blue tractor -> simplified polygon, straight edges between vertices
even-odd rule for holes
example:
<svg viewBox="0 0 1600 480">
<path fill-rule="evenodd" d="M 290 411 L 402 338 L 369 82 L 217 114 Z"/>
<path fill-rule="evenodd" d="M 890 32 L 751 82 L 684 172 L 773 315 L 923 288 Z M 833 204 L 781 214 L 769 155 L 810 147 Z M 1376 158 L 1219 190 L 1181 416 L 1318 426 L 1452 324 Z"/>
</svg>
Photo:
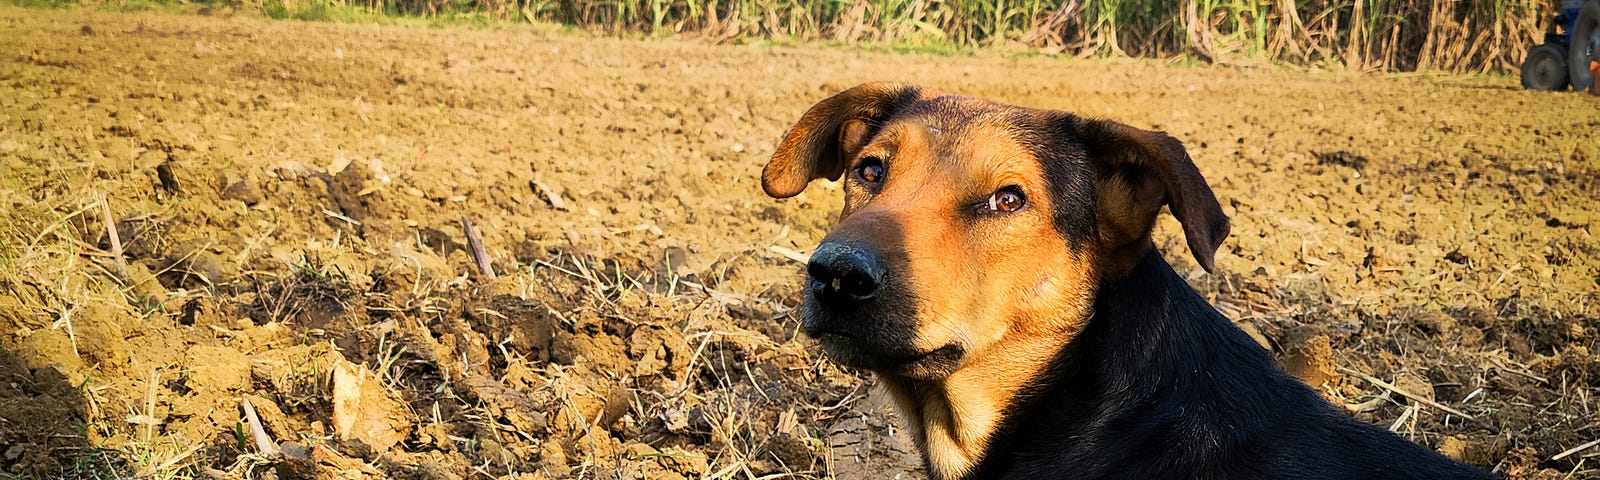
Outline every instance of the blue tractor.
<svg viewBox="0 0 1600 480">
<path fill-rule="evenodd" d="M 1530 50 L 1522 66 L 1521 75 L 1522 84 L 1526 89 L 1549 91 L 1563 91 L 1570 85 L 1576 91 L 1588 91 L 1595 81 L 1595 76 L 1590 67 L 1600 53 L 1600 0 L 1564 0 L 1561 11 L 1545 36 L 1545 42 Z"/>
</svg>

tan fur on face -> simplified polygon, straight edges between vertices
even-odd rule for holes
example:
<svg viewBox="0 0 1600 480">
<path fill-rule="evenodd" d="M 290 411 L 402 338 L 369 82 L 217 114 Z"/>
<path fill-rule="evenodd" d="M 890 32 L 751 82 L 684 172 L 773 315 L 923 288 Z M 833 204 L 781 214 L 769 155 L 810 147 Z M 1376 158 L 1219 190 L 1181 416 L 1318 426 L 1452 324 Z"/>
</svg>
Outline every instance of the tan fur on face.
<svg viewBox="0 0 1600 480">
<path fill-rule="evenodd" d="M 889 158 L 888 180 L 882 192 L 868 199 L 865 192 L 847 192 L 847 214 L 858 209 L 884 209 L 901 226 L 922 322 L 915 345 L 928 352 L 950 344 L 960 344 L 966 352 L 964 364 L 946 378 L 926 379 L 880 375 L 908 424 L 911 433 L 937 478 L 959 478 L 973 467 L 985 451 L 1004 411 L 1084 325 L 1096 280 L 1091 252 L 1074 252 L 1055 229 L 1047 183 L 1037 161 L 1021 143 L 1011 124 L 981 115 L 962 125 L 942 125 L 939 118 L 911 119 L 888 128 L 860 153 Z M 1021 186 L 1030 206 L 1007 216 L 973 217 L 971 207 L 1001 187 Z"/>
</svg>

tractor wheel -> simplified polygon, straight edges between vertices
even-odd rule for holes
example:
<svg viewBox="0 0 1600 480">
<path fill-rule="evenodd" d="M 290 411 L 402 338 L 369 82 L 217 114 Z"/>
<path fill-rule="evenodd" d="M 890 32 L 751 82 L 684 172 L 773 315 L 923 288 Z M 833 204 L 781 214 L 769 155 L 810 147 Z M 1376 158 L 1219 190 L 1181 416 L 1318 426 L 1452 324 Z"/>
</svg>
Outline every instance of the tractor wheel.
<svg viewBox="0 0 1600 480">
<path fill-rule="evenodd" d="M 1561 91 L 1567 88 L 1569 76 L 1568 70 L 1565 60 L 1567 56 L 1566 49 L 1559 45 L 1546 43 L 1535 47 L 1529 51 L 1521 69 L 1521 81 L 1524 88 L 1532 90 L 1547 91 Z"/>
<path fill-rule="evenodd" d="M 1590 62 L 1596 60 L 1600 53 L 1600 0 L 1591 0 L 1582 7 L 1571 32 L 1567 65 L 1570 70 L 1571 84 L 1575 90 L 1587 91 L 1595 80 L 1594 75 L 1589 70 Z"/>
</svg>

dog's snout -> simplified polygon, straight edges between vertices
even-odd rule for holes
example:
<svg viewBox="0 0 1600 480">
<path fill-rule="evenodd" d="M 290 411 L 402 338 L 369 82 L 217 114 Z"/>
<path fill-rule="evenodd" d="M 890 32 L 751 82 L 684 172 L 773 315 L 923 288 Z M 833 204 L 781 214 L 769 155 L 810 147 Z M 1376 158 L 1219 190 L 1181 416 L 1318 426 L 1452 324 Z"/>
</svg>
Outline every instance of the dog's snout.
<svg viewBox="0 0 1600 480">
<path fill-rule="evenodd" d="M 854 243 L 828 242 L 821 245 L 812 256 L 808 264 L 808 270 L 811 291 L 817 301 L 832 308 L 848 308 L 870 299 L 878 293 L 886 269 L 877 254 Z"/>
</svg>

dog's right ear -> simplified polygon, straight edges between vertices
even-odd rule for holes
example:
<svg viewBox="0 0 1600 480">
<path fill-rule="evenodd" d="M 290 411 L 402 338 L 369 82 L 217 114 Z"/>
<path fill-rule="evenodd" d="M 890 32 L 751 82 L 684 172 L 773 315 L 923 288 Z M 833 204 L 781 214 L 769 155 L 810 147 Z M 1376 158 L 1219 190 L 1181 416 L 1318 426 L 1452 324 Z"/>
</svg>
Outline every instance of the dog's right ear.
<svg viewBox="0 0 1600 480">
<path fill-rule="evenodd" d="M 765 192 L 775 198 L 787 198 L 798 194 L 813 180 L 820 178 L 837 180 L 843 172 L 850 148 L 860 148 L 873 130 L 902 107 L 918 99 L 937 94 L 916 86 L 894 83 L 867 83 L 850 89 L 822 101 L 812 107 L 788 130 L 762 174 L 762 185 Z"/>
<path fill-rule="evenodd" d="M 1230 222 L 1203 176 L 1181 143 L 1165 133 L 1143 130 L 1112 121 L 1073 117 L 1077 132 L 1087 148 L 1098 177 L 1100 228 L 1101 237 L 1114 247 L 1147 240 L 1159 209 L 1165 204 L 1182 225 L 1187 243 L 1197 263 L 1209 273 L 1215 270 L 1214 253 L 1230 232 Z"/>
</svg>

